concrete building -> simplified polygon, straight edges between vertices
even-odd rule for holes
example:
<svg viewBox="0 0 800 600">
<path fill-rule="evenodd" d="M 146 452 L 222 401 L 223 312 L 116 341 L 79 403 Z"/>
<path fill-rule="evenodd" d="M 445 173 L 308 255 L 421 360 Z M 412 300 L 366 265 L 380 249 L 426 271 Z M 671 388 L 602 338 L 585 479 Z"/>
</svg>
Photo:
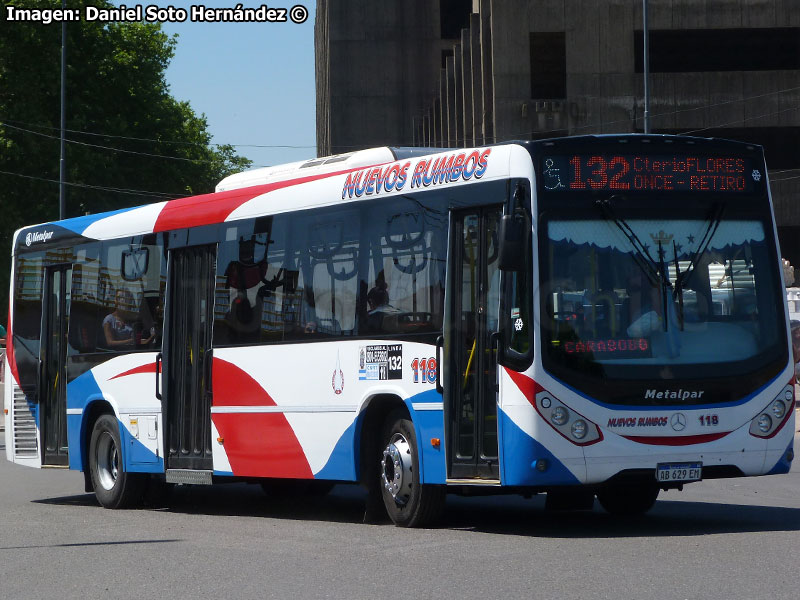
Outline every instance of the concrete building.
<svg viewBox="0 0 800 600">
<path fill-rule="evenodd" d="M 477 145 L 512 139 L 530 139 L 568 135 L 643 131 L 642 0 L 334 0 L 318 0 L 316 29 L 317 145 L 320 156 L 378 145 L 408 145 L 446 147 Z M 651 124 L 652 133 L 678 133 L 752 141 L 765 146 L 783 254 L 800 267 L 800 0 L 649 0 Z"/>
</svg>

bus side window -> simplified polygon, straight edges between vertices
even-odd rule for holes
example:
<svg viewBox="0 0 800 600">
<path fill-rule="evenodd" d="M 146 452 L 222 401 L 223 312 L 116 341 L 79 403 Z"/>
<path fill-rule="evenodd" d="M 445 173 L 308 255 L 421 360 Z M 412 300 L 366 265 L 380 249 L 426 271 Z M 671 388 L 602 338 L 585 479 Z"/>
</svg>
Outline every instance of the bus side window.
<svg viewBox="0 0 800 600">
<path fill-rule="evenodd" d="M 70 346 L 79 354 L 85 354 L 95 352 L 99 341 L 98 324 L 101 320 L 98 287 L 100 243 L 86 245 L 77 249 L 73 267 L 70 312 L 69 339 Z"/>
<path fill-rule="evenodd" d="M 436 217 L 440 214 L 420 200 L 413 202 L 404 198 L 394 200 L 379 211 L 373 207 L 363 222 L 362 247 L 369 254 L 362 262 L 362 275 L 367 277 L 360 281 L 359 316 L 359 335 L 431 333 L 440 330 L 442 325 L 446 233 L 444 229 L 446 220 Z"/>
<path fill-rule="evenodd" d="M 166 283 L 166 262 L 163 250 L 162 235 L 151 234 L 103 243 L 99 263 L 90 260 L 80 261 L 81 271 L 86 273 L 85 281 L 81 281 L 82 291 L 81 297 L 92 302 L 97 308 L 95 336 L 97 351 L 121 351 L 125 352 L 160 349 L 163 320 L 163 300 Z M 130 265 L 136 260 L 140 261 L 134 268 Z"/>
<path fill-rule="evenodd" d="M 354 335 L 356 319 L 356 301 L 358 290 L 360 212 L 350 209 L 297 220 L 295 224 L 297 236 L 307 239 L 306 248 L 307 255 L 303 256 L 308 274 L 306 293 L 308 304 L 313 307 L 315 333 L 322 337 L 338 337 Z"/>
</svg>

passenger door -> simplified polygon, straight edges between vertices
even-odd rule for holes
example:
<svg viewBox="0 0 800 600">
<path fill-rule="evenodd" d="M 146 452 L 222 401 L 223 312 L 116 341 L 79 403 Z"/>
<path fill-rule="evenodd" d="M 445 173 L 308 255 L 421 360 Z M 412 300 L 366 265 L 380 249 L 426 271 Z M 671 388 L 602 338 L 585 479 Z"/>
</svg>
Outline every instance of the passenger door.
<svg viewBox="0 0 800 600">
<path fill-rule="evenodd" d="M 448 426 L 448 476 L 453 479 L 474 478 L 499 480 L 497 410 L 497 358 L 496 351 L 500 295 L 500 274 L 498 262 L 498 227 L 502 213 L 502 205 L 474 208 L 452 213 L 451 218 L 448 288 L 450 292 L 445 320 L 445 345 L 449 362 L 446 379 L 443 383 L 446 418 Z"/>
<path fill-rule="evenodd" d="M 212 461 L 210 408 L 212 403 L 211 368 L 212 355 L 211 351 L 216 261 L 216 244 L 172 249 L 169 258 L 168 300 L 164 344 L 163 378 L 165 382 L 164 411 L 166 418 L 166 464 L 168 480 L 190 483 L 210 483 L 210 474 L 213 468 Z M 191 479 L 170 478 L 170 469 L 205 471 L 202 481 Z"/>
<path fill-rule="evenodd" d="M 68 326 L 72 270 L 71 265 L 58 265 L 45 268 L 45 279 L 43 303 L 43 315 L 40 363 L 39 396 L 40 400 L 40 421 L 42 448 L 42 464 L 52 466 L 68 466 L 68 451 L 66 417 L 66 363 L 68 343 Z"/>
</svg>

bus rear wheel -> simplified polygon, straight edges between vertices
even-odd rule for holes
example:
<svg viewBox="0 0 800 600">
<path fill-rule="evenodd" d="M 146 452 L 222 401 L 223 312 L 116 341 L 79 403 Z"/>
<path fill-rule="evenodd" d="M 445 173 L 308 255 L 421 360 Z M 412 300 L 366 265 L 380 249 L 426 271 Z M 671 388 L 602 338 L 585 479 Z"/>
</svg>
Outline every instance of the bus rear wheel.
<svg viewBox="0 0 800 600">
<path fill-rule="evenodd" d="M 419 451 L 413 424 L 403 411 L 396 410 L 389 415 L 383 428 L 381 451 L 379 458 L 380 479 L 379 483 L 384 504 L 390 518 L 399 527 L 419 527 L 431 524 L 438 519 L 444 506 L 445 490 L 443 486 L 424 485 L 420 483 L 419 468 Z"/>
<path fill-rule="evenodd" d="M 597 490 L 597 498 L 601 505 L 608 513 L 618 516 L 633 516 L 645 514 L 654 506 L 660 490 L 656 485 L 649 485 L 631 486 L 613 485 Z"/>
<path fill-rule="evenodd" d="M 117 419 L 111 414 L 102 414 L 95 423 L 90 441 L 89 456 L 89 465 L 92 482 L 96 497 L 101 506 L 114 509 L 131 507 L 141 503 L 147 476 L 137 473 L 125 472 L 122 454 L 122 447 Z"/>
</svg>

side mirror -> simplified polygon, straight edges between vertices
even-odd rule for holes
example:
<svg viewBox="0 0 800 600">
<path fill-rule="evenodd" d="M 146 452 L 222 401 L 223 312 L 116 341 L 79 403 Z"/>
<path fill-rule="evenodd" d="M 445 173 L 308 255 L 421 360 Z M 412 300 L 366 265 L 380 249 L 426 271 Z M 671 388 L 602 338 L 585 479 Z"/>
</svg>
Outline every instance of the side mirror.
<svg viewBox="0 0 800 600">
<path fill-rule="evenodd" d="M 523 214 L 516 213 L 512 215 L 503 215 L 499 225 L 499 268 L 504 271 L 522 271 L 525 267 L 525 254 L 527 250 L 530 232 Z"/>
</svg>

